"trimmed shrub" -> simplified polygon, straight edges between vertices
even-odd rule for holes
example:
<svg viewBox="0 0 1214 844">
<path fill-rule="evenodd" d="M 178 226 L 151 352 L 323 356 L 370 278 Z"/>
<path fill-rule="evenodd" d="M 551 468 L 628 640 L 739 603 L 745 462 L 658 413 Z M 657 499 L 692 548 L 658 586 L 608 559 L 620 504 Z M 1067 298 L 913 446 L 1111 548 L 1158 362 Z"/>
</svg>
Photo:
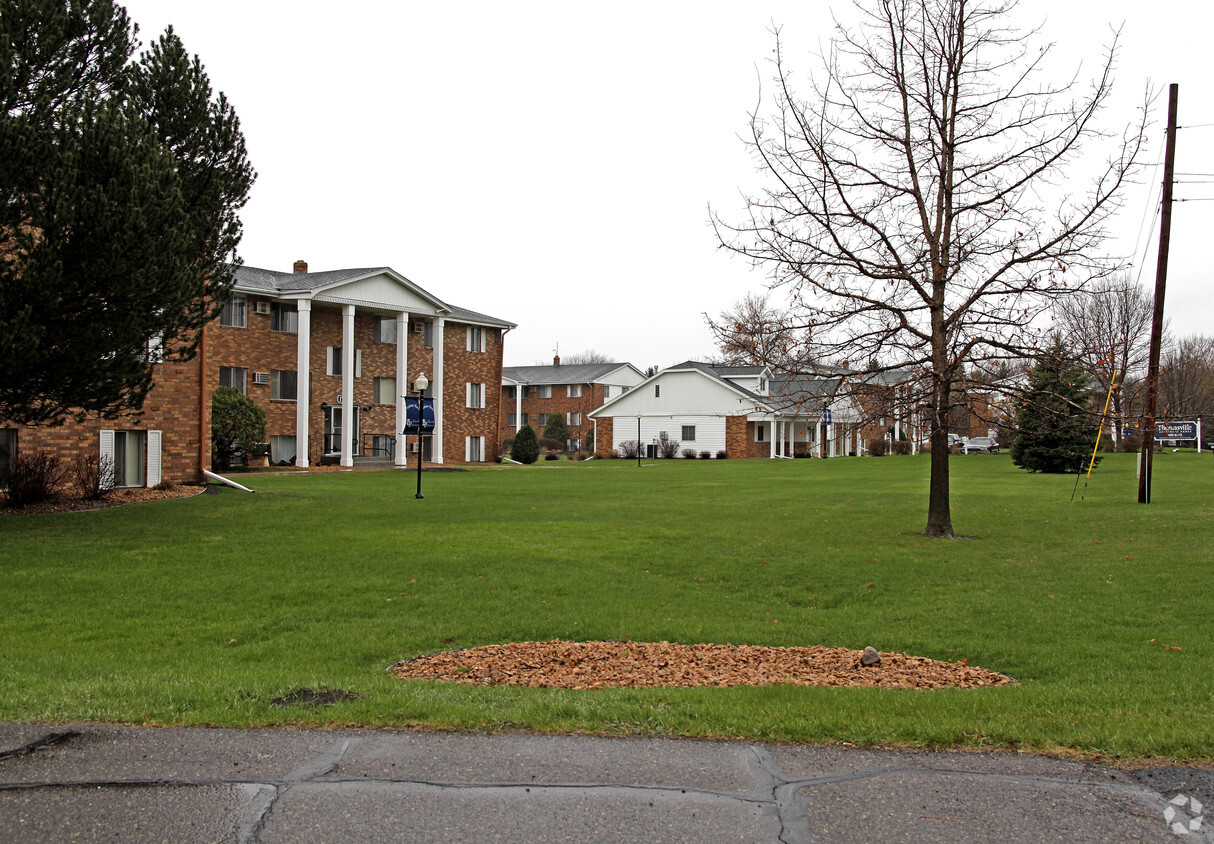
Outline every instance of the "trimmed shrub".
<svg viewBox="0 0 1214 844">
<path fill-rule="evenodd" d="M 511 447 L 510 455 L 511 459 L 524 464 L 531 464 L 537 461 L 540 451 L 540 445 L 535 432 L 529 425 L 524 425 L 516 434 Z"/>
<path fill-rule="evenodd" d="M 550 452 L 545 454 L 545 461 L 555 461 L 561 459 L 561 455 L 557 453 Z"/>
<path fill-rule="evenodd" d="M 716 459 L 727 459 L 729 456 L 726 450 L 719 450 L 716 454 Z"/>
<path fill-rule="evenodd" d="M 663 432 L 659 438 L 657 453 L 660 457 L 668 459 L 674 458 L 679 451 L 680 441 L 671 438 Z"/>
<path fill-rule="evenodd" d="M 73 462 L 71 468 L 71 477 L 72 483 L 80 497 L 86 500 L 97 500 L 103 498 L 111 491 L 113 480 L 113 458 L 108 455 L 91 455 L 87 457 L 77 457 Z"/>
<path fill-rule="evenodd" d="M 681 452 L 682 457 L 685 459 L 694 459 L 697 457 L 697 453 L 695 449 L 691 448 L 684 448 Z"/>
<path fill-rule="evenodd" d="M 889 442 L 883 438 L 877 438 L 869 441 L 868 446 L 869 454 L 874 457 L 882 457 L 887 455 L 889 451 Z"/>
<path fill-rule="evenodd" d="M 13 456 L 10 462 L 6 498 L 6 506 L 14 508 L 21 508 L 27 505 L 42 502 L 52 497 L 63 478 L 63 468 L 60 458 L 45 452 L 35 452 L 30 454 L 20 453 Z"/>
<path fill-rule="evenodd" d="M 538 443 L 541 449 L 548 451 L 556 451 L 561 452 L 565 451 L 565 445 L 564 441 L 553 439 L 546 437 L 538 437 Z"/>
<path fill-rule="evenodd" d="M 892 445 L 892 450 L 895 455 L 909 455 L 911 452 L 911 443 L 906 440 L 896 440 Z"/>
<path fill-rule="evenodd" d="M 701 450 L 698 455 L 699 459 L 707 460 L 712 458 L 712 453 L 708 450 Z"/>
<path fill-rule="evenodd" d="M 641 455 L 642 447 L 641 442 L 634 440 L 622 441 L 616 451 L 621 458 L 626 459 L 636 459 Z"/>
</svg>

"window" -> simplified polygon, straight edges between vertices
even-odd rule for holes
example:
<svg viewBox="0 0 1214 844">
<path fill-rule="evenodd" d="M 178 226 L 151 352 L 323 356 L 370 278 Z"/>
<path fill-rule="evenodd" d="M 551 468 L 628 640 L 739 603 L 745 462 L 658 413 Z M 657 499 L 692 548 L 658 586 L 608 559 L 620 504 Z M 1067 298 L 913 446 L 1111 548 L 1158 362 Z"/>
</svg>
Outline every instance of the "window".
<svg viewBox="0 0 1214 844">
<path fill-rule="evenodd" d="M 220 316 L 220 326 L 237 327 L 243 328 L 247 327 L 247 299 L 243 297 L 231 297 L 225 305 Z"/>
<path fill-rule="evenodd" d="M 271 450 L 270 461 L 273 465 L 290 465 L 294 463 L 297 453 L 296 436 L 275 436 L 268 437 Z"/>
<path fill-rule="evenodd" d="M 755 442 L 766 442 L 766 425 L 762 424 L 755 424 Z"/>
<path fill-rule="evenodd" d="M 483 460 L 484 446 L 484 437 L 474 436 L 472 437 L 466 437 L 466 453 L 465 457 L 467 462 L 480 462 Z"/>
<path fill-rule="evenodd" d="M 342 373 L 342 347 L 327 347 L 326 375 L 335 376 L 340 376 Z M 358 378 L 361 377 L 361 350 L 355 349 L 355 368 L 354 377 Z"/>
<path fill-rule="evenodd" d="M 219 369 L 219 386 L 224 387 L 229 387 L 237 390 L 242 394 L 247 394 L 246 386 L 247 384 L 247 369 L 235 367 L 225 367 L 221 366 Z"/>
<path fill-rule="evenodd" d="M 271 306 L 271 330 L 288 333 L 298 333 L 298 314 L 297 307 L 293 304 L 273 302 Z"/>
<path fill-rule="evenodd" d="M 433 334 L 434 324 L 431 320 L 424 322 L 424 346 L 427 348 L 433 348 Z"/>
<path fill-rule="evenodd" d="M 567 386 L 567 393 L 568 397 L 580 397 L 582 393 L 580 384 L 572 384 Z"/>
<path fill-rule="evenodd" d="M 544 385 L 538 387 L 539 398 L 545 399 L 547 398 L 551 398 L 552 393 L 552 389 L 550 385 Z"/>
<path fill-rule="evenodd" d="M 374 403 L 382 405 L 395 405 L 397 400 L 396 387 L 396 378 L 391 378 L 378 377 L 373 379 Z"/>
<path fill-rule="evenodd" d="M 470 408 L 485 408 L 485 394 L 486 392 L 484 383 L 467 383 L 466 406 Z"/>
<path fill-rule="evenodd" d="M 476 326 L 467 326 L 467 351 L 474 352 L 485 352 L 485 345 L 484 328 Z"/>
<path fill-rule="evenodd" d="M 546 426 L 549 414 L 545 413 L 539 413 L 538 416 L 538 424 L 542 426 Z"/>
<path fill-rule="evenodd" d="M 144 487 L 144 456 L 146 431 L 113 431 L 113 461 L 114 487 Z"/>
<path fill-rule="evenodd" d="M 576 439 L 568 439 L 566 444 L 568 451 L 573 452 L 580 451 L 581 447 L 581 441 Z"/>
<path fill-rule="evenodd" d="M 654 389 L 654 398 L 660 397 L 660 384 L 655 384 Z"/>
<path fill-rule="evenodd" d="M 609 398 L 611 394 L 611 386 L 605 385 L 603 389 L 603 395 L 605 399 Z"/>
<path fill-rule="evenodd" d="M 505 397 L 512 400 L 516 398 L 516 386 L 505 386 L 504 391 Z"/>
<path fill-rule="evenodd" d="M 376 342 L 393 343 L 397 343 L 398 339 L 396 317 L 376 316 L 374 327 L 374 338 Z"/>
<path fill-rule="evenodd" d="M 683 441 L 687 442 L 689 441 L 694 442 L 696 438 L 695 434 L 696 430 L 694 425 L 683 425 L 681 428 L 681 437 Z"/>
<path fill-rule="evenodd" d="M 517 427 L 517 415 L 513 413 L 509 413 L 507 420 L 507 427 Z"/>
<path fill-rule="evenodd" d="M 270 384 L 270 399 L 275 400 L 293 401 L 297 399 L 297 372 L 293 370 L 289 371 L 272 370 Z"/>
<path fill-rule="evenodd" d="M 566 414 L 566 424 L 571 425 L 581 425 L 581 412 L 570 412 Z"/>
<path fill-rule="evenodd" d="M 12 459 L 16 454 L 18 429 L 6 428 L 0 430 L 0 488 L 6 488 L 9 470 Z"/>
</svg>

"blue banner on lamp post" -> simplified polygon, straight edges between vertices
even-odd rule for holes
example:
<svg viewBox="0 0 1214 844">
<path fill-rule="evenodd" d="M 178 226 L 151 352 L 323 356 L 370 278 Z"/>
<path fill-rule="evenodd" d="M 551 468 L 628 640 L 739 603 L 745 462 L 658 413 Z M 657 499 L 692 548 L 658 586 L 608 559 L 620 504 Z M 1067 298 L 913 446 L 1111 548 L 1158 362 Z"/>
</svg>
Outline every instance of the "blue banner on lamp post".
<svg viewBox="0 0 1214 844">
<path fill-rule="evenodd" d="M 405 396 L 404 400 L 405 416 L 405 426 L 401 433 L 407 435 L 428 436 L 432 434 L 435 427 L 434 398 L 422 398 L 419 412 L 419 398 Z"/>
</svg>

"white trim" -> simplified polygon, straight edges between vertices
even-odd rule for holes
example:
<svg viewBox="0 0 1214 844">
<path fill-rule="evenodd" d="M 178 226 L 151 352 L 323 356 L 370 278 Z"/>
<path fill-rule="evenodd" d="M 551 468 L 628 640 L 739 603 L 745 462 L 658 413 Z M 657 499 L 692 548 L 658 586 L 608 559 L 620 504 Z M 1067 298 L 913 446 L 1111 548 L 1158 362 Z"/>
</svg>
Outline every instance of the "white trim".
<svg viewBox="0 0 1214 844">
<path fill-rule="evenodd" d="M 147 430 L 147 447 L 146 486 L 150 489 L 160 484 L 162 480 L 162 430 Z"/>
<path fill-rule="evenodd" d="M 104 489 L 113 489 L 115 484 L 115 469 L 113 464 L 114 456 L 114 445 L 115 431 L 111 429 L 101 429 L 99 433 L 99 459 L 109 458 L 109 470 L 100 480 L 100 486 Z"/>
</svg>

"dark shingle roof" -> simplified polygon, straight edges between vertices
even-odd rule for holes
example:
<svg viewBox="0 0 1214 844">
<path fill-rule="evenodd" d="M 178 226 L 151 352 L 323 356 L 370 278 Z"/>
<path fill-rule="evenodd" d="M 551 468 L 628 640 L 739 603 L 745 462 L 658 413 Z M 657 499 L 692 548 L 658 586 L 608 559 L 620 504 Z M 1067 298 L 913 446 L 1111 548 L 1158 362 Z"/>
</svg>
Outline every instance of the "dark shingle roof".
<svg viewBox="0 0 1214 844">
<path fill-rule="evenodd" d="M 388 267 L 353 268 L 303 273 L 275 271 L 241 265 L 235 270 L 236 288 L 253 292 L 263 292 L 267 295 L 304 292 L 319 289 L 345 281 L 380 273 L 390 273 L 400 275 Z M 515 327 L 514 323 L 471 310 L 447 304 L 452 318 L 458 321 L 482 322 L 509 328 Z M 432 294 L 425 293 L 440 304 L 446 304 Z"/>
<path fill-rule="evenodd" d="M 504 367 L 502 371 L 503 378 L 525 384 L 573 384 L 590 383 L 622 367 L 631 366 L 626 363 L 615 362 L 611 363 L 556 365 L 548 365 Z"/>
</svg>

